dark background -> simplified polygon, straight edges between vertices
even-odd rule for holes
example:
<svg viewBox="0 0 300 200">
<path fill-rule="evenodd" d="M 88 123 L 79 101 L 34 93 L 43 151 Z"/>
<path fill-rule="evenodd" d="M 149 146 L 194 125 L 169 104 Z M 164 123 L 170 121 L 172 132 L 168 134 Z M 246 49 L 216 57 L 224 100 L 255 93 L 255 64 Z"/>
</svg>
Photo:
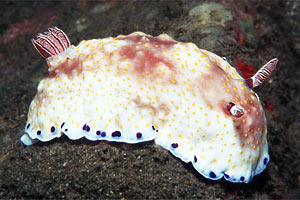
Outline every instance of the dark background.
<svg viewBox="0 0 300 200">
<path fill-rule="evenodd" d="M 258 1 L 254 0 L 224 1 L 214 1 L 217 3 L 204 4 L 205 1 L 186 0 L 170 1 L 115 1 L 82 1 L 0 1 L 0 159 L 0 198 L 122 198 L 126 199 L 139 198 L 156 198 L 251 199 L 300 199 L 299 183 L 300 179 L 299 155 L 300 145 L 300 72 L 299 66 L 300 44 L 300 1 Z M 225 56 L 232 65 L 238 68 L 245 77 L 252 75 L 264 63 L 276 56 L 280 60 L 276 69 L 268 80 L 254 91 L 258 94 L 265 109 L 268 125 L 268 135 L 270 159 L 267 169 L 248 184 L 229 183 L 224 180 L 212 181 L 203 177 L 189 164 L 184 163 L 153 142 L 134 145 L 101 141 L 93 142 L 84 139 L 72 141 L 64 137 L 45 143 L 39 143 L 26 148 L 19 140 L 24 131 L 29 104 L 34 97 L 38 83 L 47 73 L 46 63 L 33 47 L 30 41 L 37 33 L 46 31 L 50 26 L 56 26 L 64 30 L 74 46 L 84 39 L 102 38 L 141 31 L 155 36 L 165 32 L 180 42 L 193 42 L 200 48 L 209 50 L 221 56 Z M 205 12 L 189 16 L 190 11 L 197 6 L 201 6 Z"/>
</svg>

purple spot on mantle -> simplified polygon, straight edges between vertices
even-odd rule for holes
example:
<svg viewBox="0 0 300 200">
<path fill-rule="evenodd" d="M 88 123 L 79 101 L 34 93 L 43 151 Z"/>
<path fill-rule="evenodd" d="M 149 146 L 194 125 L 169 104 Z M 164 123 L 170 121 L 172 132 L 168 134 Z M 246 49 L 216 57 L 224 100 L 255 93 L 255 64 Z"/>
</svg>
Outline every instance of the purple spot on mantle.
<svg viewBox="0 0 300 200">
<path fill-rule="evenodd" d="M 229 175 L 225 173 L 224 174 L 225 178 L 228 179 L 229 177 Z"/>
<path fill-rule="evenodd" d="M 265 166 L 266 164 L 267 166 L 268 161 L 267 157 L 266 159 L 265 157 L 263 162 Z"/>
<path fill-rule="evenodd" d="M 210 172 L 209 176 L 212 178 L 216 178 L 216 174 L 214 172 Z"/>
<path fill-rule="evenodd" d="M 174 148 L 177 148 L 179 146 L 178 143 L 173 143 L 170 145 Z"/>
<path fill-rule="evenodd" d="M 106 136 L 106 132 L 101 132 L 101 137 L 105 137 Z"/>
<path fill-rule="evenodd" d="M 197 157 L 195 155 L 194 157 L 194 161 L 196 164 L 197 160 Z"/>
<path fill-rule="evenodd" d="M 85 123 L 82 129 L 88 132 L 90 131 L 90 127 L 86 124 Z"/>
<path fill-rule="evenodd" d="M 136 136 L 139 140 L 142 136 L 142 133 L 138 132 L 137 134 L 136 132 Z"/>
<path fill-rule="evenodd" d="M 121 136 L 121 132 L 119 131 L 115 131 L 111 134 L 113 138 L 114 137 L 120 137 Z"/>
</svg>

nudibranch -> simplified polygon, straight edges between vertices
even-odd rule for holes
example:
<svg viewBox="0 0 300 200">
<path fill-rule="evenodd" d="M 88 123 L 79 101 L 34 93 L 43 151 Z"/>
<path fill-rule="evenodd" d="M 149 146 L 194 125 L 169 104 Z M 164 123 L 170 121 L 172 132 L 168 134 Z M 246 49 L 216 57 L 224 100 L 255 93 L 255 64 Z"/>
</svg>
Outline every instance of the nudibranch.
<svg viewBox="0 0 300 200">
<path fill-rule="evenodd" d="M 166 34 L 154 37 L 141 32 L 135 32 L 129 35 L 82 41 L 78 46 L 73 46 L 63 31 L 55 27 L 31 40 L 38 51 L 47 61 L 49 74 L 38 84 L 36 96 L 30 105 L 25 133 L 20 140 L 26 145 L 30 145 L 37 141 L 46 142 L 64 134 L 73 140 L 84 137 L 90 140 L 102 140 L 131 143 L 137 143 L 152 140 L 185 162 L 191 162 L 195 169 L 205 177 L 214 180 L 224 177 L 227 181 L 248 183 L 254 175 L 261 173 L 265 169 L 269 159 L 268 151 L 266 118 L 258 97 L 251 89 L 261 84 L 269 76 L 279 60 L 275 58 L 268 62 L 252 77 L 245 80 L 224 59 L 208 51 L 200 49 L 193 43 L 184 43 L 176 41 Z"/>
</svg>

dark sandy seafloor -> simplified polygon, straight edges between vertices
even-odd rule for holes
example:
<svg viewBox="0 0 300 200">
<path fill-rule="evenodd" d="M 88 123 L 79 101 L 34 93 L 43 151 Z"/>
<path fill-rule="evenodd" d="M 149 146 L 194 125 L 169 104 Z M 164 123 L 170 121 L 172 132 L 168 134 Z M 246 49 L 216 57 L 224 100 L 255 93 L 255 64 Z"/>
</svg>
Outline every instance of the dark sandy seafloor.
<svg viewBox="0 0 300 200">
<path fill-rule="evenodd" d="M 300 163 L 300 45 L 300 1 L 252 1 L 248 0 L 230 1 L 194 1 L 190 0 L 172 1 L 123 1 L 73 1 L 69 2 L 47 1 L 0 1 L 0 8 L 0 195 L 0 199 L 21 198 L 84 198 L 111 199 L 115 198 L 130 199 L 136 198 L 185 199 L 299 199 Z M 178 41 L 195 43 L 198 47 L 226 57 L 233 66 L 238 66 L 243 75 L 249 75 L 267 61 L 274 57 L 278 57 L 280 61 L 272 76 L 262 85 L 254 89 L 258 94 L 265 109 L 268 125 L 268 134 L 270 161 L 266 169 L 262 174 L 255 176 L 249 184 L 230 183 L 224 180 L 214 181 L 206 179 L 197 172 L 191 164 L 186 164 L 153 142 L 148 142 L 134 145 L 101 141 L 95 142 L 84 139 L 73 141 L 64 136 L 46 143 L 38 143 L 28 147 L 24 146 L 19 139 L 24 132 L 29 104 L 34 97 L 38 83 L 47 73 L 46 62 L 33 47 L 30 40 L 38 33 L 46 31 L 50 26 L 56 26 L 64 30 L 74 45 L 85 39 L 102 38 L 141 31 L 155 36 L 165 32 Z"/>
</svg>

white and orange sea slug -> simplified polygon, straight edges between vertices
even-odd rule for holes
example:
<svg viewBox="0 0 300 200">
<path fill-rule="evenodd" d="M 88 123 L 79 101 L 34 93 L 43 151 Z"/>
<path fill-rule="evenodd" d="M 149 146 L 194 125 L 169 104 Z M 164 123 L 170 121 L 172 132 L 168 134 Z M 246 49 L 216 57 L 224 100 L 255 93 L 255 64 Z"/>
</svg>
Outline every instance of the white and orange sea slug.
<svg viewBox="0 0 300 200">
<path fill-rule="evenodd" d="M 37 141 L 48 141 L 64 134 L 73 140 L 85 137 L 90 140 L 105 140 L 118 142 L 135 143 L 147 141 L 154 139 L 156 144 L 160 145 L 185 162 L 191 162 L 197 171 L 207 178 L 215 180 L 222 178 L 232 182 L 249 182 L 253 176 L 260 173 L 265 169 L 269 159 L 266 135 L 267 131 L 265 115 L 258 97 L 251 89 L 261 84 L 271 73 L 278 62 L 277 58 L 271 60 L 266 64 L 251 78 L 244 80 L 233 67 L 220 57 L 210 52 L 198 48 L 195 44 L 178 42 L 165 34 L 154 37 L 140 32 L 136 32 L 129 35 L 82 41 L 78 46 L 72 46 L 63 31 L 55 27 L 45 33 L 39 34 L 33 44 L 39 52 L 47 61 L 49 74 L 39 83 L 36 95 L 30 106 L 24 134 L 20 140 L 26 145 L 30 145 Z"/>
</svg>

